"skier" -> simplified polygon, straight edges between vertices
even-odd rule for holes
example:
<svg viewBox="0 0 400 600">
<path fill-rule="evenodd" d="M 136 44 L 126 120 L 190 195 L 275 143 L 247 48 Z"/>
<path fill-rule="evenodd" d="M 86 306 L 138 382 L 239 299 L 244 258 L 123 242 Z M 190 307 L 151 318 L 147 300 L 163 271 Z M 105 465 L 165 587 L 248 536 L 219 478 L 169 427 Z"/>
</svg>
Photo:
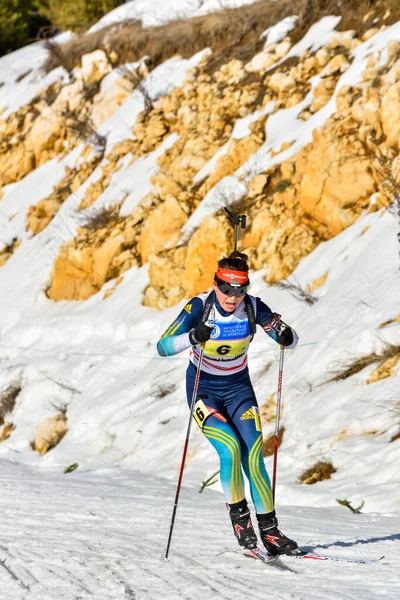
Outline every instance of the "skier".
<svg viewBox="0 0 400 600">
<path fill-rule="evenodd" d="M 219 454 L 221 483 L 228 505 L 234 533 L 240 546 L 253 549 L 258 543 L 251 520 L 250 511 L 244 493 L 243 469 L 249 481 L 252 499 L 256 510 L 261 540 L 269 554 L 295 554 L 300 553 L 296 542 L 285 536 L 279 529 L 273 501 L 270 480 L 265 467 L 262 452 L 263 442 L 259 409 L 248 371 L 247 352 L 257 324 L 279 344 L 289 348 L 296 347 L 298 337 L 294 330 L 283 322 L 261 299 L 248 295 L 249 279 L 248 256 L 236 251 L 219 261 L 211 294 L 203 293 L 191 299 L 159 340 L 157 349 L 160 356 L 172 356 L 190 347 L 190 360 L 186 375 L 187 399 L 190 407 L 199 357 L 200 344 L 204 347 L 204 352 L 194 416 L 203 433 Z"/>
</svg>

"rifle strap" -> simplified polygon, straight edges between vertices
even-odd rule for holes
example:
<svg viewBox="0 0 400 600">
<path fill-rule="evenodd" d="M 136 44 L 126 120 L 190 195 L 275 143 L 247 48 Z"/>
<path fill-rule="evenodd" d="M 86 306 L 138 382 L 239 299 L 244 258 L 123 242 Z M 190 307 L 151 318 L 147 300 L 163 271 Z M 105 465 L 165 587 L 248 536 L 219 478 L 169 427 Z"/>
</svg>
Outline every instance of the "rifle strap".
<svg viewBox="0 0 400 600">
<path fill-rule="evenodd" d="M 256 332 L 256 322 L 253 304 L 247 293 L 244 298 L 246 310 L 251 336 L 251 342 Z M 201 320 L 204 324 L 208 320 L 212 307 L 215 301 L 215 291 L 213 290 L 206 298 L 202 315 Z"/>
</svg>

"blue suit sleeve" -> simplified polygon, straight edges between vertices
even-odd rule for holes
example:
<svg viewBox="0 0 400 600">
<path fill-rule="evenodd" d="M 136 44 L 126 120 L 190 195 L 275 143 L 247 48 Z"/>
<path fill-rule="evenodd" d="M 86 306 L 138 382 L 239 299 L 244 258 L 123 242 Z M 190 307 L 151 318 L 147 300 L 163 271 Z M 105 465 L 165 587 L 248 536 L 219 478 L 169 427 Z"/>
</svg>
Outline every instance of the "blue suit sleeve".
<svg viewBox="0 0 400 600">
<path fill-rule="evenodd" d="M 256 323 L 260 325 L 269 336 L 277 343 L 276 333 L 280 326 L 283 322 L 280 314 L 272 312 L 272 310 L 259 298 L 257 298 L 257 306 Z M 285 323 L 283 324 L 292 330 L 293 334 L 293 341 L 291 345 L 285 347 L 289 349 L 294 348 L 297 344 L 298 340 L 298 336 L 294 329 Z"/>
<path fill-rule="evenodd" d="M 193 297 L 186 305 L 179 315 L 171 324 L 161 337 L 157 345 L 158 354 L 163 357 L 175 355 L 190 347 L 189 332 L 196 327 L 202 315 L 204 306 L 200 297 Z"/>
</svg>

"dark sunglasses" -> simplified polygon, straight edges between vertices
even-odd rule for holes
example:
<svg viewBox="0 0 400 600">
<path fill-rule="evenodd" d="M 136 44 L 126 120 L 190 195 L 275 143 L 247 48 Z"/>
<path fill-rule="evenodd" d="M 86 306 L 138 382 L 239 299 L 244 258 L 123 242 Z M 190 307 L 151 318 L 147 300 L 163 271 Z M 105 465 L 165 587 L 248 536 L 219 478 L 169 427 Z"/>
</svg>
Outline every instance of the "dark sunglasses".
<svg viewBox="0 0 400 600">
<path fill-rule="evenodd" d="M 242 286 L 234 287 L 225 282 L 218 279 L 215 279 L 218 289 L 225 295 L 230 296 L 234 296 L 239 297 L 245 295 L 249 289 L 250 283 Z"/>
</svg>

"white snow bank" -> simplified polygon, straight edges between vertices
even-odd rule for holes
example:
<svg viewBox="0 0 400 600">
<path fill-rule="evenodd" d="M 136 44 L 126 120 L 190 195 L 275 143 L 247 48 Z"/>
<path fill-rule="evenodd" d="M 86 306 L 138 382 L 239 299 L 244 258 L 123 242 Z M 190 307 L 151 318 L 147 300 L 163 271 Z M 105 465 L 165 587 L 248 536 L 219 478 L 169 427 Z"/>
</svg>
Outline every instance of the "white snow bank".
<svg viewBox="0 0 400 600">
<path fill-rule="evenodd" d="M 11 112 L 15 112 L 22 106 L 30 102 L 44 88 L 58 81 L 66 83 L 70 80 L 65 68 L 60 67 L 46 74 L 41 70 L 48 56 L 48 51 L 41 42 L 36 42 L 0 58 L 0 119 L 6 118 Z M 55 37 L 52 41 L 59 44 L 65 43 L 74 36 L 70 31 Z"/>
<path fill-rule="evenodd" d="M 271 101 L 266 104 L 263 108 L 247 116 L 236 121 L 232 131 L 232 138 L 238 140 L 244 138 L 252 133 L 249 127 L 250 124 L 256 121 L 263 116 L 268 115 L 272 113 L 275 107 L 275 102 Z"/>
<path fill-rule="evenodd" d="M 321 18 L 318 22 L 314 23 L 302 39 L 290 49 L 289 53 L 283 58 L 286 60 L 293 56 L 299 56 L 308 49 L 311 52 L 315 52 L 328 43 L 330 38 L 333 34 L 336 27 L 342 18 L 338 16 L 326 16 Z"/>
<path fill-rule="evenodd" d="M 290 16 L 285 18 L 281 21 L 275 25 L 267 29 L 261 34 L 260 39 L 265 39 L 264 49 L 268 48 L 271 44 L 277 43 L 287 36 L 287 35 L 295 26 L 299 16 Z"/>
<path fill-rule="evenodd" d="M 93 26 L 89 29 L 89 33 L 93 32 L 113 24 L 132 19 L 141 21 L 144 27 L 148 27 L 164 25 L 173 20 L 182 20 L 201 16 L 224 9 L 235 8 L 253 3 L 257 0 L 175 0 L 172 2 L 166 2 L 163 0 L 133 0 L 118 7 L 103 17 Z"/>
</svg>

